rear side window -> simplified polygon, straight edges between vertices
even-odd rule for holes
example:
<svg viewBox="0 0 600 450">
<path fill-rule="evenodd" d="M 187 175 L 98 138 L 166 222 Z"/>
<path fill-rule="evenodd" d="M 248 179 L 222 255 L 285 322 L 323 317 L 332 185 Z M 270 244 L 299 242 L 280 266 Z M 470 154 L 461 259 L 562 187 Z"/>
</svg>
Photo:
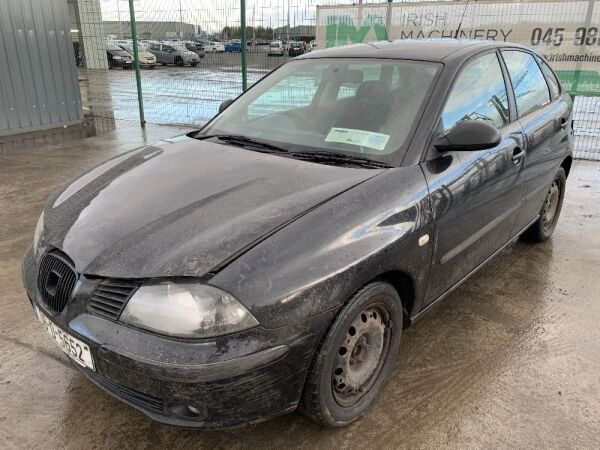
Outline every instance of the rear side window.
<svg viewBox="0 0 600 450">
<path fill-rule="evenodd" d="M 540 108 L 550 102 L 550 95 L 548 86 L 542 73 L 534 58 L 531 54 L 520 51 L 513 51 L 511 50 L 502 52 L 512 83 L 513 88 L 516 99 L 516 104 L 519 117 L 521 117 Z"/>
<path fill-rule="evenodd" d="M 560 94 L 561 90 L 560 83 L 558 79 L 552 70 L 546 62 L 540 58 L 536 58 L 543 72 L 547 82 L 551 93 L 552 99 L 556 99 Z"/>
<path fill-rule="evenodd" d="M 509 122 L 509 108 L 505 82 L 499 61 L 495 53 L 490 53 L 479 57 L 468 63 L 466 67 L 460 72 L 446 103 L 442 116 L 442 121 L 445 132 L 449 130 L 459 123 L 465 120 L 481 120 L 489 123 L 499 128 Z"/>
</svg>

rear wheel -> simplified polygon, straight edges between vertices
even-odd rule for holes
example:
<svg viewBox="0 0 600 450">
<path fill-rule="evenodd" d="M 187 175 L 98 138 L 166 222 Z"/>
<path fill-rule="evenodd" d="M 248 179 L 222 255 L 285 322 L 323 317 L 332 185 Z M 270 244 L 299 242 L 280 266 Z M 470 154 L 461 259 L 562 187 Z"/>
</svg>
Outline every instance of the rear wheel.
<svg viewBox="0 0 600 450">
<path fill-rule="evenodd" d="M 566 175 L 562 166 L 558 171 L 546 195 L 538 220 L 533 224 L 523 233 L 522 238 L 526 241 L 534 243 L 546 241 L 550 238 L 557 224 L 559 218 L 563 203 L 566 184 Z"/>
<path fill-rule="evenodd" d="M 351 423 L 365 413 L 379 395 L 392 369 L 399 346 L 402 329 L 402 306 L 397 291 L 387 282 L 375 282 L 366 286 L 356 293 L 338 315 L 315 356 L 308 374 L 299 410 L 313 420 L 326 426 L 341 426 Z"/>
</svg>

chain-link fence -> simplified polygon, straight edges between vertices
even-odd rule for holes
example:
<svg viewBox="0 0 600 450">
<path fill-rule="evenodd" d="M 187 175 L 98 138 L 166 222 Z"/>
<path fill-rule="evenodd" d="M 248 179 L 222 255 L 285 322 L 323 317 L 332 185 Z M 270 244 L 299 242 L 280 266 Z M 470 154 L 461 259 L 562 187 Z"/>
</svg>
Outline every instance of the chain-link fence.
<svg viewBox="0 0 600 450">
<path fill-rule="evenodd" d="M 141 65 L 141 87 L 145 119 L 148 123 L 199 127 L 213 117 L 222 101 L 235 97 L 242 92 L 241 21 L 240 0 L 68 0 L 71 11 L 72 31 L 85 114 L 98 128 L 138 126 L 140 119 L 136 79 L 132 58 L 132 4 L 137 31 L 139 61 Z M 252 84 L 297 53 L 314 50 L 317 46 L 317 7 L 337 5 L 350 5 L 364 2 L 357 0 L 246 0 L 247 81 Z M 576 96 L 575 104 L 576 157 L 600 160 L 600 97 Z M 567 0 L 554 0 L 562 3 L 566 20 L 588 22 L 587 35 L 581 36 L 582 42 L 589 41 L 599 32 L 594 25 L 600 22 L 600 1 L 593 10 L 585 6 L 596 2 L 581 0 L 581 11 L 573 9 Z M 543 3 L 528 2 L 526 9 L 517 1 L 508 12 L 516 22 L 545 14 Z M 489 18 L 464 8 L 461 20 L 472 25 L 489 23 Z M 540 30 L 539 43 L 552 45 L 556 36 L 545 36 Z M 416 14 L 410 20 L 431 20 Z M 393 3 L 412 3 L 423 5 L 412 0 L 397 1 Z M 466 4 L 470 2 L 447 2 Z"/>
</svg>

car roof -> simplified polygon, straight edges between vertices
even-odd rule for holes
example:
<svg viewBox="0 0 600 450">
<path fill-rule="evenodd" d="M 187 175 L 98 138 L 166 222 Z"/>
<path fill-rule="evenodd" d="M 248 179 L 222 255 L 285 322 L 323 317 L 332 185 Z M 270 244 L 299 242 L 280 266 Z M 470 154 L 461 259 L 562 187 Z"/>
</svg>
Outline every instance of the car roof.
<svg viewBox="0 0 600 450">
<path fill-rule="evenodd" d="M 442 62 L 455 58 L 464 59 L 487 48 L 513 47 L 526 49 L 526 47 L 516 44 L 492 41 L 453 39 L 406 39 L 393 41 L 389 40 L 347 45 L 315 51 L 298 58 L 303 59 L 332 57 L 369 58 L 390 58 Z"/>
</svg>

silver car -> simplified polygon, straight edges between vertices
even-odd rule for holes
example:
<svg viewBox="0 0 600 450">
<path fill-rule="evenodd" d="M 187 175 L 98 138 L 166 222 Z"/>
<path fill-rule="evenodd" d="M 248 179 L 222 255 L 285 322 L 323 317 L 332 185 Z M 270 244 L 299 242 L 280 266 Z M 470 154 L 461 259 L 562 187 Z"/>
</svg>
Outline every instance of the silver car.
<svg viewBox="0 0 600 450">
<path fill-rule="evenodd" d="M 157 59 L 153 54 L 145 50 L 140 46 L 138 46 L 138 54 L 140 67 L 145 68 L 149 68 L 154 69 L 156 65 Z M 118 44 L 121 48 L 129 53 L 129 54 L 133 55 L 134 53 L 133 49 L 133 45 L 129 43 L 123 44 Z"/>
<path fill-rule="evenodd" d="M 183 66 L 188 64 L 194 67 L 198 64 L 200 60 L 199 56 L 195 53 L 186 49 L 183 45 L 158 43 L 154 43 L 149 46 L 148 51 L 153 54 L 156 58 L 157 63 L 164 65 L 169 64 L 174 64 L 178 66 Z"/>
</svg>

